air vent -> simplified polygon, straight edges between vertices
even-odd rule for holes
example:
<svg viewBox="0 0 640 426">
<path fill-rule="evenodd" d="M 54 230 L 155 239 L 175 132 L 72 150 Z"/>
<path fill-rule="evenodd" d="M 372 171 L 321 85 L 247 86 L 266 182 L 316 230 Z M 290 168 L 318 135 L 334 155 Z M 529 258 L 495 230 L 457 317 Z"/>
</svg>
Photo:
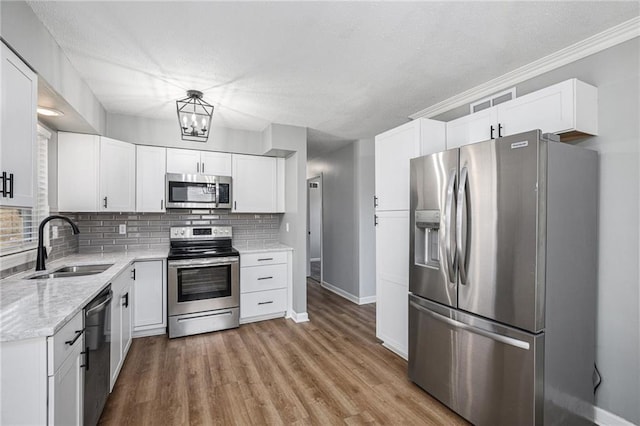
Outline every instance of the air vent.
<svg viewBox="0 0 640 426">
<path fill-rule="evenodd" d="M 496 105 L 515 99 L 516 95 L 516 88 L 514 87 L 509 89 L 482 99 L 471 104 L 470 105 L 470 113 L 472 114 L 476 112 L 484 110 Z"/>
</svg>

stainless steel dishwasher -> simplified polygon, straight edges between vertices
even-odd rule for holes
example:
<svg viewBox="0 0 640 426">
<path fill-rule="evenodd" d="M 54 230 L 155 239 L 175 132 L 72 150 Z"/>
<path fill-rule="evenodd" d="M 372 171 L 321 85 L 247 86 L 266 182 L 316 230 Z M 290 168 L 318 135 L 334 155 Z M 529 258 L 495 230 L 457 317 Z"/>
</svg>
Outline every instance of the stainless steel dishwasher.
<svg viewBox="0 0 640 426">
<path fill-rule="evenodd" d="M 84 392 L 84 426 L 92 426 L 97 424 L 109 394 L 110 362 L 110 309 L 112 297 L 111 285 L 109 285 L 85 307 L 85 369 Z"/>
</svg>

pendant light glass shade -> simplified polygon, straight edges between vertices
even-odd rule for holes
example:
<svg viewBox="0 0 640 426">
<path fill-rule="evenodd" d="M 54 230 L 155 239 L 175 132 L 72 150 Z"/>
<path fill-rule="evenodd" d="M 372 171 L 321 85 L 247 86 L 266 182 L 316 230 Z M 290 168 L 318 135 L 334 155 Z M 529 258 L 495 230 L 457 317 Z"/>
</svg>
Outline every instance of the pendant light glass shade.
<svg viewBox="0 0 640 426">
<path fill-rule="evenodd" d="M 209 136 L 212 116 L 214 107 L 206 102 L 202 98 L 202 92 L 195 90 L 188 90 L 186 98 L 176 101 L 178 119 L 181 131 L 182 140 L 206 142 Z"/>
</svg>

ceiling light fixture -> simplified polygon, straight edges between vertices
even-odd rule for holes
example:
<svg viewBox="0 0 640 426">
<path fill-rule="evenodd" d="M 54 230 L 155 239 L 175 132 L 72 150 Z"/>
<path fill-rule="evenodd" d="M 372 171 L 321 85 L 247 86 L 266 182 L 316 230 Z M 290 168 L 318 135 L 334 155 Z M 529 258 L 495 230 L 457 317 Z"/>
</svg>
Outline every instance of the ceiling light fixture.
<svg viewBox="0 0 640 426">
<path fill-rule="evenodd" d="M 182 140 L 206 142 L 208 138 L 210 125 L 214 107 L 206 102 L 202 99 L 203 93 L 196 90 L 188 90 L 186 98 L 176 101 L 178 118 L 181 131 Z"/>
<path fill-rule="evenodd" d="M 63 112 L 52 108 L 39 106 L 37 108 L 37 113 L 44 116 L 55 117 L 64 116 Z"/>
</svg>

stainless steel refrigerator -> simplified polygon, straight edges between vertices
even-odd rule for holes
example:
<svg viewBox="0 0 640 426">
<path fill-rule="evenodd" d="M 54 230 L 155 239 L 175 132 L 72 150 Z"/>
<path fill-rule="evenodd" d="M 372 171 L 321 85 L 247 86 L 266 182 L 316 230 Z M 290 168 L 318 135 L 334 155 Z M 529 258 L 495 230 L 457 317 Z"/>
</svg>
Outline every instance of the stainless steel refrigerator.
<svg viewBox="0 0 640 426">
<path fill-rule="evenodd" d="M 543 135 L 537 130 L 465 146 L 411 160 L 410 218 L 409 378 L 433 396 L 476 425 L 588 424 L 594 397 L 595 327 L 597 255 L 598 162 L 597 152 L 558 142 L 556 135 Z"/>
</svg>

